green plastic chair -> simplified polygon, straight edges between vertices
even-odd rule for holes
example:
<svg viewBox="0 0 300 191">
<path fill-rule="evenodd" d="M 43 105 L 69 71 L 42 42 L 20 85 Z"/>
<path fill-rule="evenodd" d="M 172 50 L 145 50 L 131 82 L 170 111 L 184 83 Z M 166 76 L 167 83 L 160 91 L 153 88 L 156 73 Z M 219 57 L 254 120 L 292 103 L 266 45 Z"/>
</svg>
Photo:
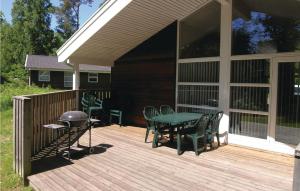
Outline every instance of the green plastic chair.
<svg viewBox="0 0 300 191">
<path fill-rule="evenodd" d="M 95 99 L 97 98 L 93 95 L 88 94 L 84 94 L 81 101 L 82 107 L 83 112 L 87 113 L 89 116 L 89 118 L 91 118 L 94 111 L 98 111 L 103 109 L 103 101 L 99 99 Z"/>
<path fill-rule="evenodd" d="M 161 105 L 160 108 L 160 114 L 164 115 L 169 114 L 175 113 L 174 112 L 174 111 L 171 106 L 167 105 Z"/>
<path fill-rule="evenodd" d="M 84 95 L 81 100 L 82 110 L 83 112 L 88 113 L 89 113 L 89 101 Z"/>
<path fill-rule="evenodd" d="M 154 117 L 159 115 L 159 113 L 157 109 L 155 107 L 151 106 L 146 106 L 143 110 L 143 114 L 147 124 L 147 128 L 145 138 L 145 142 L 146 144 L 147 140 L 150 130 L 154 131 L 155 129 L 155 125 L 154 121 L 150 120 Z"/>
<path fill-rule="evenodd" d="M 207 142 L 211 145 L 210 146 L 212 149 L 212 144 L 214 141 L 214 136 L 218 137 L 217 138 L 218 146 L 220 146 L 219 133 L 219 127 L 220 121 L 223 115 L 223 111 L 220 111 L 216 113 L 211 117 L 210 124 L 208 127 L 206 134 L 207 134 L 207 140 L 208 138 Z"/>
<path fill-rule="evenodd" d="M 183 134 L 184 135 L 187 137 L 192 139 L 195 153 L 198 156 L 200 153 L 200 151 L 205 151 L 206 149 L 207 142 L 206 131 L 208 127 L 210 120 L 210 116 L 207 114 L 203 114 L 200 118 L 200 119 L 195 122 L 192 126 L 192 127 L 185 128 L 181 130 L 177 133 L 177 154 L 180 155 L 181 153 L 181 146 L 182 142 L 181 138 Z M 203 146 L 204 147 L 199 147 L 199 140 L 202 140 Z"/>
</svg>

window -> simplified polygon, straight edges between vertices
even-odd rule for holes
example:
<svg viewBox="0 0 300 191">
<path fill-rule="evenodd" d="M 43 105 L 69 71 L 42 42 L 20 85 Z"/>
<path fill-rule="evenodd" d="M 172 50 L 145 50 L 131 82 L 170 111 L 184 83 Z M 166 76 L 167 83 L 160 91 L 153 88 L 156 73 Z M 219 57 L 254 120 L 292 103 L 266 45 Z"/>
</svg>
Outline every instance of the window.
<svg viewBox="0 0 300 191">
<path fill-rule="evenodd" d="M 88 82 L 91 83 L 98 83 L 98 73 L 88 73 Z"/>
<path fill-rule="evenodd" d="M 72 87 L 73 83 L 73 74 L 70 72 L 64 72 L 64 87 Z"/>
<path fill-rule="evenodd" d="M 39 71 L 39 81 L 44 82 L 49 82 L 50 80 L 50 71 Z"/>
<path fill-rule="evenodd" d="M 221 55 L 220 54 L 220 16 L 221 8 L 219 3 L 212 1 L 197 11 L 180 22 L 180 32 L 179 51 L 179 55 L 180 59 L 190 58 L 209 57 L 213 57 Z"/>
<path fill-rule="evenodd" d="M 300 1 L 287 1 L 273 0 L 268 1 L 254 0 L 234 0 L 233 3 L 232 37 L 232 55 L 275 53 L 280 52 L 289 52 L 300 51 L 300 10 L 299 12 Z"/>
<path fill-rule="evenodd" d="M 216 107 L 218 106 L 219 92 L 219 61 L 210 61 L 208 62 L 178 63 L 178 67 L 177 100 L 177 106 L 178 111 L 193 112 L 198 112 L 200 106 L 207 105 L 211 106 Z"/>
</svg>

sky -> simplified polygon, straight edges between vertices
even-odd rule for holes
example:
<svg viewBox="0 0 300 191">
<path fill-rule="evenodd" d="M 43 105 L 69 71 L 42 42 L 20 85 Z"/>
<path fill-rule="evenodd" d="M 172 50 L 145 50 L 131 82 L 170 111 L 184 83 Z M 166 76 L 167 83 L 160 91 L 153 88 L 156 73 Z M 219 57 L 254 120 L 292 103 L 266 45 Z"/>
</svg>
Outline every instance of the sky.
<svg viewBox="0 0 300 191">
<path fill-rule="evenodd" d="M 80 9 L 80 25 L 84 24 L 84 23 L 99 7 L 99 6 L 103 0 L 94 0 L 94 1 L 91 6 L 86 5 L 82 5 Z M 0 0 L 0 9 L 4 14 L 6 19 L 10 24 L 11 20 L 11 11 L 13 4 L 14 0 Z M 52 20 L 51 27 L 52 28 L 54 29 L 56 25 L 56 21 L 55 16 L 52 16 Z M 50 1 L 54 6 L 58 6 L 60 1 L 58 0 L 50 0 Z"/>
</svg>

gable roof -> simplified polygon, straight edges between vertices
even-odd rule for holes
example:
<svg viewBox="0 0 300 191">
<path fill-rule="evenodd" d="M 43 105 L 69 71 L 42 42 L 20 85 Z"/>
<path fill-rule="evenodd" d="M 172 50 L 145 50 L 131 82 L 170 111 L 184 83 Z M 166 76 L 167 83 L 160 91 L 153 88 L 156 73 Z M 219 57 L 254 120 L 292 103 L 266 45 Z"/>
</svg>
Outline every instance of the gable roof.
<svg viewBox="0 0 300 191">
<path fill-rule="evenodd" d="M 27 55 L 25 63 L 25 69 L 32 70 L 41 70 L 60 71 L 73 71 L 72 66 L 65 64 L 67 63 L 62 62 L 58 62 L 57 56 L 53 56 L 35 55 Z M 81 72 L 91 72 L 106 73 L 110 73 L 112 68 L 105 66 L 89 65 L 85 64 L 80 64 L 79 67 Z"/>
<path fill-rule="evenodd" d="M 65 61 L 69 59 L 74 62 L 91 64 L 112 66 L 117 59 L 161 30 L 170 24 L 177 20 L 181 20 L 201 7 L 213 0 L 127 0 L 107 0 L 85 24 L 57 51 L 58 59 L 61 62 Z"/>
</svg>

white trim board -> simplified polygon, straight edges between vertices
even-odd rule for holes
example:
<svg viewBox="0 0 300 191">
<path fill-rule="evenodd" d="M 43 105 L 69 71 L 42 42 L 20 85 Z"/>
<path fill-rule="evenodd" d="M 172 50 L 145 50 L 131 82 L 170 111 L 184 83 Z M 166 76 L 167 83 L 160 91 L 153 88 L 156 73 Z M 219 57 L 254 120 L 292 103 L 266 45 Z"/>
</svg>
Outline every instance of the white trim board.
<svg viewBox="0 0 300 191">
<path fill-rule="evenodd" d="M 295 146 L 290 145 L 266 139 L 262 139 L 240 135 L 230 134 L 228 136 L 228 142 L 229 144 L 233 144 L 240 145 L 253 148 L 261 149 L 285 154 L 292 155 L 294 154 Z"/>
</svg>

